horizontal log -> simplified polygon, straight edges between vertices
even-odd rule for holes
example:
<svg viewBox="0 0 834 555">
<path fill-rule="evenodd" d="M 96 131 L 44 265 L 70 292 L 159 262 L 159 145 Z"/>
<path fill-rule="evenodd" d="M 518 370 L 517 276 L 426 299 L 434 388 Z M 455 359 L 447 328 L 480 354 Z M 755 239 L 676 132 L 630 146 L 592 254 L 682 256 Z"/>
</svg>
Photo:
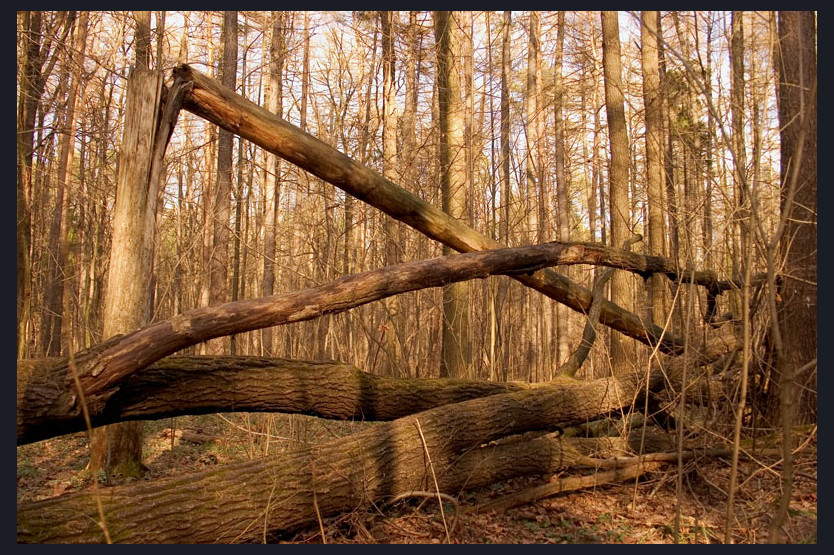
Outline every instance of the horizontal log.
<svg viewBox="0 0 834 555">
<path fill-rule="evenodd" d="M 504 383 L 447 379 L 412 379 L 383 377 L 363 372 L 352 365 L 333 362 L 311 362 L 285 359 L 235 356 L 179 356 L 165 358 L 126 378 L 112 397 L 97 411 L 88 413 L 93 427 L 130 420 L 154 420 L 176 416 L 225 412 L 258 412 L 303 414 L 331 419 L 373 421 L 388 421 L 439 406 L 501 393 L 530 389 L 528 384 L 514 382 Z M 76 411 L 60 413 L 30 403 L 19 406 L 18 445 L 56 436 L 86 430 L 85 417 Z M 50 364 L 50 359 L 37 362 L 28 361 L 18 365 L 19 373 L 35 373 L 37 364 Z M 56 406 L 45 397 L 41 402 Z"/>
</svg>

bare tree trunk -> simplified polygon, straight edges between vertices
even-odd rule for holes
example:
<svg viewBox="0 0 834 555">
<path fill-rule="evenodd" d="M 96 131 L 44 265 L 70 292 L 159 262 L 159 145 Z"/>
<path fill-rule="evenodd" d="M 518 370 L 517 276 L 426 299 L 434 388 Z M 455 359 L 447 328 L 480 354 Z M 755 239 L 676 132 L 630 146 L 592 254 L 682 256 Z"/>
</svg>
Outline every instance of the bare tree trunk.
<svg viewBox="0 0 834 555">
<path fill-rule="evenodd" d="M 509 82 L 511 74 L 511 40 L 512 18 L 511 11 L 504 11 L 502 25 L 501 76 L 500 157 L 501 209 L 499 232 L 499 241 L 506 246 L 511 244 L 509 236 L 512 200 L 510 177 L 510 111 Z M 500 363 L 502 380 L 506 382 L 508 378 L 510 355 L 509 330 L 511 323 L 509 317 L 499 319 L 498 346 L 501 359 Z M 496 305 L 496 312 L 503 315 L 509 287 L 509 278 L 499 278 Z"/>
<path fill-rule="evenodd" d="M 129 79 L 126 112 L 128 116 L 122 141 L 110 263 L 104 302 L 104 336 L 109 337 L 141 328 L 149 322 L 148 287 L 152 272 L 153 244 L 158 185 L 151 180 L 151 169 L 161 96 L 163 78 L 161 73 L 134 68 Z M 135 478 L 141 475 L 143 439 L 143 422 L 123 423 L 95 429 L 91 435 L 91 455 L 89 468 L 95 477 L 101 471 L 110 483 L 116 478 Z"/>
<path fill-rule="evenodd" d="M 397 93 L 395 72 L 396 62 L 395 48 L 396 38 L 395 28 L 396 22 L 396 13 L 392 11 L 380 11 L 379 15 L 382 40 L 383 90 L 383 176 L 394 182 L 400 182 L 397 141 L 398 117 L 396 106 Z M 405 373 L 406 366 L 401 347 L 403 321 L 399 297 L 391 297 L 385 301 L 388 331 L 385 335 L 385 355 L 383 372 L 388 375 L 399 376 Z M 383 232 L 385 239 L 384 265 L 390 265 L 399 262 L 401 258 L 400 252 L 404 247 L 397 239 L 400 224 L 391 217 L 383 217 Z"/>
<path fill-rule="evenodd" d="M 540 127 L 538 123 L 539 78 L 540 16 L 539 11 L 530 11 L 529 16 L 526 81 L 524 100 L 526 145 L 525 152 L 525 179 L 524 204 L 526 228 L 523 240 L 525 244 L 542 242 L 544 222 L 540 220 L 540 205 L 541 171 L 542 161 L 539 157 Z M 528 381 L 537 381 L 537 373 L 539 362 L 540 345 L 536 340 L 536 331 L 542 329 L 536 325 L 541 313 L 541 299 L 524 289 L 523 297 L 525 329 L 523 333 L 524 339 L 522 343 Z"/>
<path fill-rule="evenodd" d="M 570 198 L 570 177 L 567 154 L 568 143 L 566 138 L 564 114 L 565 87 L 563 77 L 563 59 L 565 28 L 565 12 L 560 10 L 558 14 L 557 27 L 557 41 L 553 72 L 554 72 L 554 118 L 555 150 L 554 157 L 556 180 L 556 193 L 558 208 L 557 214 L 558 218 L 558 241 L 569 241 L 572 229 Z M 570 355 L 569 339 L 571 332 L 571 317 L 565 305 L 556 304 L 556 335 L 558 340 L 555 361 L 557 367 Z M 567 277 L 573 277 L 569 271 Z"/>
<path fill-rule="evenodd" d="M 135 19 L 135 66 L 140 69 L 150 69 L 151 34 L 150 31 L 151 11 L 134 11 L 133 15 Z"/>
<path fill-rule="evenodd" d="M 68 231 L 70 186 L 68 177 L 71 172 L 75 144 L 76 104 L 82 72 L 74 72 L 74 62 L 82 63 L 85 50 L 88 12 L 77 20 L 73 49 L 67 56 L 63 75 L 64 80 L 70 83 L 67 89 L 67 100 L 63 122 L 63 131 L 60 137 L 56 196 L 54 211 L 50 226 L 47 265 L 47 279 L 45 286 L 44 308 L 41 333 L 46 356 L 57 356 L 69 346 L 61 344 L 66 333 L 63 327 L 64 315 L 64 296 L 65 282 L 68 278 L 67 257 L 67 235 Z M 73 54 L 78 51 L 78 58 Z"/>
<path fill-rule="evenodd" d="M 661 256 L 665 255 L 665 231 L 663 209 L 662 132 L 662 113 L 660 91 L 660 78 L 657 45 L 657 25 L 658 11 L 643 11 L 641 15 L 641 37 L 644 99 L 646 128 L 646 174 L 649 216 L 648 229 L 650 254 Z M 667 306 L 667 289 L 663 276 L 655 275 L 647 281 L 650 291 L 650 306 L 649 315 L 653 322 L 660 324 L 666 322 Z"/>
<path fill-rule="evenodd" d="M 437 44 L 437 65 L 438 69 L 437 84 L 439 98 L 441 189 L 443 211 L 453 218 L 463 220 L 467 212 L 467 189 L 463 135 L 463 108 L 460 98 L 459 60 L 460 54 L 458 22 L 454 13 L 438 11 L 435 15 L 435 32 Z M 440 377 L 466 377 L 471 367 L 471 343 L 469 335 L 469 310 L 470 298 L 467 284 L 454 284 L 443 289 L 442 351 L 440 371 Z M 444 255 L 451 251 L 448 247 L 444 247 Z"/>
<path fill-rule="evenodd" d="M 732 33 L 730 42 L 731 72 L 731 104 L 733 155 L 733 176 L 736 203 L 735 210 L 737 216 L 734 220 L 733 231 L 734 239 L 732 243 L 735 248 L 732 259 L 733 276 L 744 276 L 744 269 L 741 265 L 745 259 L 740 250 L 742 245 L 746 245 L 746 238 L 749 228 L 749 201 L 746 197 L 747 176 L 746 171 L 747 161 L 744 123 L 745 108 L 744 104 L 745 90 L 744 63 L 744 32 L 742 11 L 732 11 Z"/>
<path fill-rule="evenodd" d="M 608 121 L 610 149 L 609 180 L 611 224 L 611 245 L 620 246 L 631 237 L 630 222 L 630 203 L 628 197 L 628 169 L 629 165 L 628 142 L 624 108 L 624 95 L 621 72 L 618 12 L 614 11 L 601 12 L 603 36 L 603 60 L 605 84 L 606 109 Z M 611 300 L 616 304 L 630 310 L 633 304 L 632 295 L 633 278 L 621 272 L 615 272 L 611 279 Z M 611 334 L 610 343 L 610 352 L 613 368 L 622 368 L 627 361 L 636 361 L 636 353 L 632 342 L 616 334 Z"/>
<path fill-rule="evenodd" d="M 781 49 L 779 84 L 779 111 L 782 124 L 782 183 L 790 185 L 789 178 L 797 180 L 793 199 L 783 185 L 782 213 L 787 215 L 782 247 L 785 266 L 791 271 L 783 278 L 780 294 L 783 300 L 780 308 L 785 357 L 789 366 L 797 369 L 805 366 L 816 357 L 817 347 L 817 144 L 817 101 L 816 18 L 813 12 L 779 12 L 779 37 Z M 795 378 L 799 383 L 791 406 L 794 425 L 816 422 L 817 402 L 816 367 Z M 802 130 L 801 124 L 808 126 Z"/>
<path fill-rule="evenodd" d="M 775 390 L 779 392 L 779 407 L 783 435 L 783 491 L 767 540 L 774 542 L 781 539 L 781 525 L 787 516 L 793 484 L 793 443 L 790 439 L 792 424 L 817 421 L 816 353 L 817 349 L 817 89 L 817 30 L 816 13 L 808 11 L 779 11 L 777 56 L 779 120 L 781 124 L 782 212 L 777 237 L 783 261 L 790 272 L 782 278 L 778 295 L 774 290 L 770 295 L 771 309 L 777 308 L 778 326 L 774 323 L 771 336 L 777 371 L 781 374 Z M 769 268 L 770 286 L 774 285 L 774 268 Z"/>
<path fill-rule="evenodd" d="M 239 140 L 236 171 L 236 179 L 231 191 L 234 198 L 234 226 L 232 236 L 232 243 L 231 278 L 229 282 L 229 300 L 234 301 L 240 299 L 245 291 L 245 283 L 241 283 L 241 238 L 244 197 L 244 188 L 246 188 L 243 171 L 244 165 L 244 142 Z M 229 354 L 234 355 L 239 354 L 238 337 L 232 334 L 229 338 Z M 244 49 L 241 59 L 242 76 L 247 76 L 247 50 Z M 244 12 L 243 37 L 245 43 L 248 30 L 248 22 Z M 245 77 L 241 89 L 241 95 L 247 96 Z M 230 168 L 229 177 L 232 172 Z"/>
<path fill-rule="evenodd" d="M 206 121 L 205 130 L 206 153 L 202 160 L 204 174 L 202 195 L 202 244 L 198 306 L 211 306 L 211 279 L 215 242 L 215 197 L 212 175 L 216 168 L 217 144 L 217 127 Z M 207 67 L 209 71 L 209 75 L 213 75 L 215 60 L 215 50 L 212 38 L 213 12 L 204 11 L 204 24 L 206 32 L 207 58 Z M 202 354 L 208 353 L 208 346 L 204 344 L 198 347 L 198 351 Z"/>
<path fill-rule="evenodd" d="M 661 104 L 663 123 L 663 174 L 666 191 L 666 201 L 669 218 L 669 229 L 668 256 L 674 259 L 679 259 L 679 237 L 677 207 L 674 179 L 673 150 L 670 126 L 671 126 L 668 86 L 666 74 L 665 49 L 663 41 L 658 40 L 658 55 L 660 75 L 661 99 Z M 663 37 L 661 12 L 657 11 L 657 27 L 658 37 Z"/>
<path fill-rule="evenodd" d="M 217 159 L 217 175 L 213 206 L 214 236 L 210 268 L 210 304 L 222 303 L 228 299 L 228 280 L 231 197 L 232 169 L 232 150 L 233 136 L 231 132 L 221 129 L 218 136 Z M 237 62 L 237 11 L 225 11 L 222 30 L 223 44 L 223 55 L 220 73 L 220 80 L 223 85 L 231 90 L 235 89 Z M 208 354 L 219 354 L 229 349 L 229 339 L 221 339 L 207 344 Z"/>
<path fill-rule="evenodd" d="M 267 152 L 267 166 L 265 180 L 263 268 L 263 278 L 261 292 L 262 296 L 270 296 L 274 293 L 276 248 L 276 226 L 280 196 L 279 183 L 281 169 L 279 156 Z M 283 117 L 283 88 L 284 38 L 285 34 L 284 13 L 274 10 L 271 14 L 272 20 L 271 40 L 269 52 L 270 60 L 266 97 L 267 109 L 279 117 Z M 264 328 L 261 335 L 262 351 L 265 356 L 275 352 L 272 328 Z"/>
</svg>

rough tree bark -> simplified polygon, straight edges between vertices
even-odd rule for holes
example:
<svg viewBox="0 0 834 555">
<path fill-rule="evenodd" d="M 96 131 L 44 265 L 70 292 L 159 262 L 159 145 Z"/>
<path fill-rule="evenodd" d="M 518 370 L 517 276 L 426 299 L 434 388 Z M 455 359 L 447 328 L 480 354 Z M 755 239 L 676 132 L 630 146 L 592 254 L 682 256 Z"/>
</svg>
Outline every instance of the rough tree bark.
<svg viewBox="0 0 834 555">
<path fill-rule="evenodd" d="M 785 362 L 795 370 L 807 366 L 811 360 L 816 359 L 817 343 L 817 108 L 816 90 L 817 72 L 816 47 L 816 19 L 813 12 L 788 12 L 779 12 L 779 80 L 778 95 L 781 130 L 782 203 L 781 208 L 785 224 L 782 242 L 782 255 L 787 271 L 780 288 L 781 302 L 778 306 L 783 337 Z M 817 401 L 816 366 L 795 377 L 799 385 L 790 405 L 789 412 L 796 425 L 817 421 Z"/>
<path fill-rule="evenodd" d="M 481 486 L 509 476 L 552 471 L 565 463 L 559 439 L 551 444 L 516 442 L 502 446 L 489 443 L 524 432 L 569 426 L 621 408 L 647 389 L 640 375 L 630 374 L 618 377 L 585 382 L 559 378 L 547 386 L 458 403 L 374 426 L 369 430 L 317 446 L 262 459 L 224 466 L 192 475 L 110 488 L 101 498 L 107 528 L 113 542 L 138 543 L 223 543 L 255 541 L 272 531 L 293 529 L 316 522 L 317 513 L 325 517 L 375 502 L 385 501 L 407 491 L 434 489 L 431 477 L 436 475 L 440 492 Z M 31 503 L 17 510 L 17 541 L 25 543 L 90 543 L 103 541 L 94 493 L 84 492 Z M 665 378 L 659 371 L 652 379 L 662 383 Z M 432 466 L 427 465 L 426 450 L 430 453 Z"/>
<path fill-rule="evenodd" d="M 778 76 L 778 104 L 781 127 L 781 214 L 778 228 L 768 254 L 768 302 L 773 319 L 770 336 L 778 379 L 774 381 L 770 394 L 778 394 L 783 441 L 782 494 L 769 531 L 768 541 L 775 544 L 783 535 L 782 527 L 788 514 L 793 486 L 793 442 L 789 440 L 793 423 L 817 422 L 817 108 L 817 25 L 815 11 L 780 11 L 778 23 L 779 44 L 776 55 Z M 776 293 L 775 253 L 778 249 L 787 270 Z"/>
<path fill-rule="evenodd" d="M 361 371 L 351 364 L 240 356 L 178 356 L 165 358 L 126 378 L 105 405 L 98 405 L 89 416 L 93 427 L 135 419 L 152 420 L 191 414 L 213 414 L 219 412 L 261 412 L 303 414 L 329 419 L 371 421 L 388 421 L 440 406 L 490 395 L 530 389 L 529 385 L 518 382 L 502 383 L 446 379 L 414 379 L 385 377 Z M 76 412 L 52 410 L 50 396 L 36 400 L 29 398 L 21 408 L 22 427 L 18 429 L 20 443 L 86 430 L 85 419 Z M 22 386 L 40 378 L 54 360 L 50 359 L 29 359 L 18 366 L 19 382 Z"/>
<path fill-rule="evenodd" d="M 142 328 L 149 320 L 148 290 L 152 272 L 154 230 L 159 181 L 153 179 L 155 155 L 158 176 L 164 150 L 155 152 L 163 87 L 163 76 L 161 72 L 152 72 L 140 64 L 132 70 L 128 83 L 128 105 L 126 111 L 129 115 L 125 128 L 120 160 L 113 228 L 113 242 L 104 301 L 103 330 L 104 338 Z M 128 422 L 92 430 L 90 437 L 90 460 L 88 468 L 95 475 L 102 470 L 108 478 L 118 473 L 133 477 L 138 476 L 142 461 L 143 431 L 142 423 Z M 174 127 L 172 122 L 170 128 L 163 131 L 166 146 L 168 133 Z"/>
<path fill-rule="evenodd" d="M 217 173 L 212 216 L 214 220 L 209 279 L 210 283 L 209 305 L 219 304 L 229 299 L 229 252 L 232 170 L 232 158 L 233 134 L 225 129 L 221 128 L 218 135 L 217 148 Z M 238 50 L 237 11 L 224 11 L 222 32 L 223 48 L 222 62 L 220 70 L 220 82 L 230 90 L 235 90 Z M 220 354 L 230 349 L 230 339 L 219 339 L 207 343 L 206 348 L 209 354 Z"/>
<path fill-rule="evenodd" d="M 443 212 L 457 221 L 463 221 L 467 213 L 467 177 L 464 147 L 464 116 L 459 75 L 460 57 L 459 23 L 454 11 L 436 11 L 435 16 L 435 35 L 437 47 L 437 86 L 440 141 L 438 154 L 441 172 L 440 189 Z M 455 283 L 443 288 L 443 309 L 440 377 L 462 377 L 467 374 L 471 364 L 471 341 L 469 335 L 469 309 L 470 297 L 467 284 Z M 444 245 L 444 255 L 452 251 L 448 245 Z"/>
<path fill-rule="evenodd" d="M 184 348 L 221 335 L 230 335 L 265 327 L 306 320 L 342 311 L 403 292 L 501 273 L 506 274 L 538 268 L 545 264 L 600 264 L 641 273 L 661 272 L 677 277 L 672 261 L 656 257 L 648 257 L 596 244 L 576 243 L 571 244 L 547 243 L 547 244 L 449 256 L 438 259 L 405 263 L 343 278 L 311 289 L 270 297 L 232 302 L 217 306 L 193 309 L 166 321 L 155 323 L 130 334 L 116 337 L 70 359 L 47 359 L 43 362 L 18 362 L 18 443 L 31 442 L 65 432 L 57 427 L 51 431 L 45 423 L 75 421 L 76 430 L 83 417 L 75 380 L 77 376 L 89 414 L 95 415 L 106 411 L 125 379 L 145 367 Z M 707 272 L 691 272 L 680 278 L 716 288 L 737 286 L 729 282 L 714 282 L 714 275 Z"/>
<path fill-rule="evenodd" d="M 618 15 L 616 11 L 601 11 L 603 44 L 603 62 L 605 90 L 605 103 L 608 122 L 610 149 L 609 179 L 611 228 L 610 242 L 614 245 L 621 245 L 631 236 L 630 223 L 630 204 L 628 196 L 629 163 L 628 142 L 624 105 L 624 92 L 622 78 Z M 630 308 L 633 304 L 632 277 L 616 271 L 611 279 L 611 300 L 619 306 Z M 619 367 L 627 361 L 636 361 L 633 343 L 617 334 L 610 334 L 610 350 L 611 362 L 614 367 Z"/>
<path fill-rule="evenodd" d="M 264 229 L 262 296 L 269 296 L 273 294 L 275 278 L 276 228 L 280 189 L 279 182 L 281 170 L 279 158 L 273 154 L 267 154 L 268 167 L 265 178 L 264 207 Z M 269 69 L 266 91 L 267 110 L 283 118 L 283 83 L 282 79 L 284 56 L 284 12 L 271 12 L 272 22 Z M 274 351 L 272 328 L 263 328 L 261 338 L 262 352 L 269 355 Z"/>
<path fill-rule="evenodd" d="M 665 243 L 666 239 L 663 208 L 663 177 L 662 156 L 663 117 L 660 92 L 660 78 L 657 42 L 657 23 L 658 11 L 643 11 L 641 15 L 641 37 L 643 80 L 643 90 L 645 109 L 646 135 L 645 143 L 646 155 L 646 174 L 649 218 L 648 227 L 649 248 L 652 254 L 661 256 L 665 254 Z M 649 316 L 653 322 L 661 324 L 666 321 L 668 291 L 663 276 L 655 275 L 647 281 L 650 292 Z"/>
</svg>

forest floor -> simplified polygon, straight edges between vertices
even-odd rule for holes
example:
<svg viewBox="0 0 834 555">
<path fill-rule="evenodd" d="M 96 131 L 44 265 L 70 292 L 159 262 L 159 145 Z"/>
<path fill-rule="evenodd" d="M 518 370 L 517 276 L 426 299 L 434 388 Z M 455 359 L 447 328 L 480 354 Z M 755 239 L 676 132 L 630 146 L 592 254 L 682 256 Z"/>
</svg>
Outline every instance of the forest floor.
<svg viewBox="0 0 834 555">
<path fill-rule="evenodd" d="M 519 478 L 460 494 L 457 509 L 445 502 L 442 514 L 436 499 L 406 499 L 394 505 L 327 518 L 318 526 L 274 540 L 286 543 L 322 543 L 322 529 L 327 543 L 403 543 L 516 544 L 583 543 L 607 544 L 676 543 L 675 524 L 678 520 L 677 543 L 723 543 L 726 518 L 725 490 L 730 471 L 729 458 L 704 458 L 685 463 L 678 493 L 677 464 L 668 464 L 636 481 L 562 494 L 509 510 L 501 514 L 474 512 L 479 503 L 548 481 L 542 476 Z M 146 423 L 146 480 L 196 472 L 212 465 L 242 461 L 291 448 L 293 444 L 340 437 L 357 430 L 360 424 L 326 421 L 304 416 L 231 414 L 182 417 Z M 86 434 L 77 434 L 17 447 L 17 503 L 25 502 L 92 488 L 92 478 L 84 471 L 88 458 Z M 765 543 L 779 491 L 778 465 L 771 460 L 739 461 L 733 539 L 734 543 Z M 795 460 L 796 478 L 785 531 L 788 543 L 817 543 L 817 471 L 816 432 Z M 270 441 L 265 442 L 260 430 L 271 430 Z M 450 529 L 456 515 L 456 525 Z"/>
</svg>

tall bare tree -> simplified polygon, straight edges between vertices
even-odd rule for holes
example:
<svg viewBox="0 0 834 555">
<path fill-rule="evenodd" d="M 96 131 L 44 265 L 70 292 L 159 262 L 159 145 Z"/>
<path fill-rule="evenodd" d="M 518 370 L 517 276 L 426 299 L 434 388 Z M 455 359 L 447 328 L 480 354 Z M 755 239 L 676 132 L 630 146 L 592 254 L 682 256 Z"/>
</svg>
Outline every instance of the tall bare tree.
<svg viewBox="0 0 834 555">
<path fill-rule="evenodd" d="M 279 181 L 281 173 L 280 158 L 273 154 L 266 153 L 268 165 L 265 174 L 264 211 L 263 276 L 261 292 L 263 296 L 270 296 L 274 293 L 276 246 L 276 226 L 279 202 Z M 272 23 L 269 53 L 269 71 L 266 92 L 267 109 L 283 118 L 283 66 L 284 62 L 285 14 L 280 11 L 273 11 L 271 15 Z M 263 353 L 266 355 L 274 352 L 272 328 L 263 328 L 261 340 Z"/>
<path fill-rule="evenodd" d="M 560 10 L 557 17 L 557 32 L 553 71 L 554 79 L 553 85 L 554 103 L 554 123 L 555 147 L 554 156 L 556 183 L 555 185 L 557 202 L 557 236 L 559 241 L 569 241 L 571 237 L 572 226 L 571 219 L 569 158 L 567 154 L 568 145 L 564 115 L 565 107 L 565 86 L 563 74 L 564 41 L 565 37 L 565 12 Z M 558 342 L 556 351 L 557 355 L 556 362 L 561 363 L 568 355 L 571 317 L 567 308 L 563 305 L 557 303 L 555 324 Z M 566 275 L 572 276 L 568 269 Z"/>
<path fill-rule="evenodd" d="M 458 21 L 454 12 L 436 11 L 434 17 L 437 58 L 437 84 L 439 107 L 441 186 L 442 210 L 455 218 L 464 219 L 467 213 L 465 157 L 463 135 L 463 109 L 459 74 L 460 46 Z M 442 351 L 440 373 L 441 377 L 466 377 L 471 365 L 471 343 L 469 335 L 469 293 L 467 283 L 458 283 L 444 287 L 443 293 Z M 444 254 L 452 251 L 444 245 Z"/>
<path fill-rule="evenodd" d="M 395 32 L 396 26 L 396 11 L 380 11 L 379 15 L 382 40 L 383 90 L 383 112 L 382 116 L 383 138 L 382 163 L 383 176 L 396 183 L 400 182 L 398 155 L 397 133 L 399 121 L 397 107 Z M 388 323 L 385 329 L 384 343 L 386 348 L 385 367 L 385 374 L 398 376 L 403 365 L 401 344 L 402 332 L 402 323 L 399 298 L 395 296 L 385 300 L 385 305 L 388 315 Z M 384 217 L 383 228 L 385 238 L 384 265 L 395 264 L 401 260 L 400 252 L 403 247 L 397 236 L 401 235 L 399 223 L 388 217 Z"/>
<path fill-rule="evenodd" d="M 631 237 L 630 222 L 630 206 L 628 190 L 629 169 L 628 140 L 624 107 L 624 94 L 622 78 L 618 12 L 614 11 L 601 11 L 603 44 L 603 61 L 606 109 L 608 124 L 610 149 L 609 178 L 611 226 L 611 244 L 620 248 Z M 611 279 L 611 301 L 629 311 L 632 304 L 632 277 L 623 272 L 615 272 Z M 611 362 L 615 371 L 630 360 L 634 360 L 633 343 L 618 334 L 612 333 L 610 343 Z"/>
<path fill-rule="evenodd" d="M 785 272 L 780 292 L 780 317 L 784 348 L 784 357 L 790 367 L 799 370 L 816 358 L 817 342 L 816 326 L 817 312 L 817 104 L 816 16 L 813 12 L 779 12 L 778 98 L 781 127 L 782 184 L 782 218 L 785 223 L 782 250 Z M 801 381 L 790 407 L 795 424 L 815 421 L 817 408 L 816 385 L 816 364 L 795 377 Z"/>
<path fill-rule="evenodd" d="M 815 422 L 817 414 L 817 325 L 817 25 L 815 11 L 780 11 L 778 15 L 778 43 L 775 57 L 778 77 L 778 107 L 780 124 L 782 201 L 780 222 L 776 233 L 785 270 L 778 294 L 772 290 L 769 300 L 772 308 L 777 308 L 779 325 L 771 328 L 778 376 L 779 405 L 782 421 L 783 444 L 782 495 L 772 523 L 768 540 L 774 543 L 782 538 L 781 528 L 787 516 L 793 485 L 793 442 L 789 440 L 793 423 Z"/>
<path fill-rule="evenodd" d="M 649 248 L 652 255 L 665 256 L 665 235 L 663 199 L 662 140 L 663 132 L 659 64 L 657 45 L 657 25 L 658 11 L 643 11 L 641 15 L 641 40 L 643 83 L 646 129 L 645 139 L 646 179 L 649 219 L 648 226 Z M 650 290 L 649 314 L 653 322 L 661 324 L 665 321 L 667 295 L 663 276 L 655 275 L 647 280 Z"/>
<path fill-rule="evenodd" d="M 214 223 L 213 232 L 214 236 L 210 267 L 210 304 L 216 304 L 228 301 L 229 288 L 228 279 L 231 200 L 232 168 L 232 153 L 233 137 L 231 133 L 221 129 L 218 134 L 216 186 L 214 191 L 213 216 Z M 224 11 L 222 33 L 223 51 L 220 72 L 220 80 L 223 85 L 234 90 L 236 81 L 238 50 L 237 11 Z M 229 344 L 228 337 L 208 342 L 207 346 L 210 354 L 219 354 L 227 349 Z"/>
<path fill-rule="evenodd" d="M 67 82 L 67 100 L 63 118 L 63 127 L 59 142 L 58 171 L 54 210 L 50 223 L 44 305 L 41 333 L 46 356 L 59 356 L 62 352 L 64 285 L 67 279 L 67 236 L 69 213 L 69 178 L 75 146 L 76 104 L 82 73 L 73 71 L 73 65 L 82 61 L 86 42 L 87 16 L 83 21 L 79 20 L 76 25 L 73 48 L 68 52 L 65 65 L 62 71 L 62 81 Z"/>
<path fill-rule="evenodd" d="M 742 245 L 746 243 L 749 223 L 749 200 L 746 193 L 747 177 L 746 173 L 747 163 L 744 116 L 745 111 L 744 30 L 742 12 L 733 10 L 732 15 L 730 46 L 731 76 L 731 103 L 733 166 L 733 178 L 736 204 L 735 211 L 738 216 L 734 218 L 733 227 L 734 234 L 732 262 L 733 274 L 739 276 L 743 275 L 744 271 L 743 266 L 744 258 L 741 254 Z"/>
<path fill-rule="evenodd" d="M 504 11 L 501 29 L 502 42 L 501 55 L 500 136 L 499 172 L 501 187 L 501 211 L 499 223 L 499 241 L 510 246 L 510 222 L 512 202 L 510 164 L 510 106 L 509 83 L 512 71 L 511 66 L 511 45 L 512 11 Z M 509 327 L 511 323 L 510 318 L 504 318 L 499 331 L 499 349 L 501 360 L 501 376 L 503 381 L 507 381 L 510 362 Z M 503 309 L 509 289 L 509 278 L 499 278 L 499 283 L 496 304 L 496 309 L 499 314 L 504 313 Z"/>
<path fill-rule="evenodd" d="M 70 11 L 55 19 L 52 26 L 43 21 L 43 13 L 39 11 L 24 11 L 18 13 L 21 23 L 20 37 L 22 41 L 21 56 L 18 60 L 20 82 L 17 127 L 17 196 L 16 200 L 17 210 L 17 357 L 22 358 L 28 351 L 28 340 L 34 341 L 29 332 L 32 302 L 32 216 L 31 209 L 33 182 L 33 164 L 36 140 L 35 130 L 41 99 L 44 95 L 46 82 L 58 59 L 57 51 L 49 56 L 53 40 L 63 43 L 73 27 L 76 12 Z M 52 35 L 62 26 L 60 34 Z M 40 111 L 41 120 L 45 113 Z"/>
</svg>

